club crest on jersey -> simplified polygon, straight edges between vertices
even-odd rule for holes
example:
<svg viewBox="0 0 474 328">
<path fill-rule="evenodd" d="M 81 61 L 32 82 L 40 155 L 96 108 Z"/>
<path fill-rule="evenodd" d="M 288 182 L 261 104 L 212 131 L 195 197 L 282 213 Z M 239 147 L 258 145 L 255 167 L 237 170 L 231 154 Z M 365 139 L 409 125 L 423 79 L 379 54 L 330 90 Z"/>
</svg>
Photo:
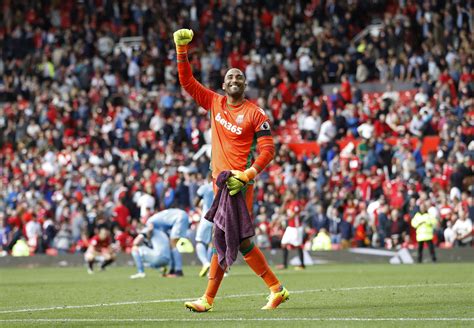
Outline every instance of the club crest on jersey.
<svg viewBox="0 0 474 328">
<path fill-rule="evenodd" d="M 265 122 L 260 126 L 260 130 L 270 130 L 270 126 L 269 122 Z"/>
<path fill-rule="evenodd" d="M 237 134 L 237 135 L 241 135 L 242 133 L 242 127 L 238 127 L 230 122 L 229 122 L 218 113 L 217 114 L 215 117 L 215 121 L 219 123 L 225 128 L 231 132 Z"/>
<path fill-rule="evenodd" d="M 239 114 L 236 119 L 236 123 L 239 124 L 241 124 L 242 123 L 244 119 L 244 115 L 243 114 Z"/>
</svg>

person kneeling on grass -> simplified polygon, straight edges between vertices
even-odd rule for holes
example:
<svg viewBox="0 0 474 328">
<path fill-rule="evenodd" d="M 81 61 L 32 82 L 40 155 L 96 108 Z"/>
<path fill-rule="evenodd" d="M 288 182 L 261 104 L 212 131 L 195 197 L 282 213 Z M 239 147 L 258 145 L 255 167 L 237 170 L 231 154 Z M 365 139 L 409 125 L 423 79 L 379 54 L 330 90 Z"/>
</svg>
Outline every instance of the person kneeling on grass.
<svg viewBox="0 0 474 328">
<path fill-rule="evenodd" d="M 132 254 L 138 273 L 130 276 L 131 279 L 145 278 L 146 276 L 144 269 L 145 264 L 147 264 L 152 268 L 161 268 L 166 266 L 170 263 L 171 253 L 169 239 L 165 232 L 155 229 L 146 228 L 133 240 Z"/>
<path fill-rule="evenodd" d="M 88 265 L 88 274 L 94 274 L 93 268 L 95 261 L 101 262 L 100 270 L 105 270 L 105 267 L 109 265 L 114 262 L 115 258 L 115 254 L 112 249 L 111 245 L 111 241 L 110 232 L 106 226 L 100 226 L 98 234 L 94 235 L 89 241 L 89 245 L 84 255 L 85 260 Z"/>
<path fill-rule="evenodd" d="M 189 218 L 186 212 L 177 208 L 171 208 L 159 212 L 151 216 L 146 222 L 148 229 L 161 230 L 169 235 L 171 254 L 170 273 L 166 276 L 171 277 L 183 277 L 182 264 L 182 257 L 178 249 L 178 241 L 182 238 L 186 237 L 187 230 L 189 227 Z"/>
</svg>

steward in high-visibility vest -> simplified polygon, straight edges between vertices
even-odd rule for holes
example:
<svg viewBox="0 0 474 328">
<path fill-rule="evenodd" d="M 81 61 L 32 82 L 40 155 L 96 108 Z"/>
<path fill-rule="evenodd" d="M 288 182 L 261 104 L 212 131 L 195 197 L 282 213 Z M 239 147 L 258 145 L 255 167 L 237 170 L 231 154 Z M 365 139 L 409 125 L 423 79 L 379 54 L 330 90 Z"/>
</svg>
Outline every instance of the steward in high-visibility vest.
<svg viewBox="0 0 474 328">
<path fill-rule="evenodd" d="M 435 216 L 430 213 L 428 213 L 426 204 L 422 203 L 419 210 L 412 219 L 411 224 L 416 230 L 416 237 L 418 244 L 418 262 L 421 263 L 422 261 L 423 249 L 425 241 L 428 245 L 433 262 L 436 262 L 436 258 L 433 241 L 434 231 L 437 224 L 437 220 Z"/>
<path fill-rule="evenodd" d="M 435 216 L 429 213 L 423 213 L 417 212 L 413 218 L 411 224 L 416 230 L 416 238 L 418 242 L 432 240 L 434 235 L 433 233 L 435 226 L 436 228 L 437 220 Z"/>
<path fill-rule="evenodd" d="M 331 239 L 327 232 L 326 228 L 322 228 L 318 234 L 313 240 L 312 249 L 314 251 L 324 251 L 331 250 L 332 248 Z"/>
</svg>

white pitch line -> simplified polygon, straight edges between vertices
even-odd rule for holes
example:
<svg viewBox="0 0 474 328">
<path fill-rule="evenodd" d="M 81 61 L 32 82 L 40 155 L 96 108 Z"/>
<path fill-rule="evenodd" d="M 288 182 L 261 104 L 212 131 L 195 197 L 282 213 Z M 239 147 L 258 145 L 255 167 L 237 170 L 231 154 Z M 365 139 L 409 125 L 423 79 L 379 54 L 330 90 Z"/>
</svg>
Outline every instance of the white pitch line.
<svg viewBox="0 0 474 328">
<path fill-rule="evenodd" d="M 174 319 L 158 318 L 143 318 L 103 319 L 99 318 L 95 319 L 87 318 L 38 319 L 0 319 L 0 323 L 28 322 L 32 322 L 36 323 L 41 322 L 48 322 L 46 323 L 55 322 L 225 322 L 225 321 L 229 322 L 234 321 L 238 322 L 247 321 L 309 321 L 461 321 L 474 321 L 474 318 L 451 318 L 447 317 L 433 318 L 381 318 L 345 317 L 330 317 L 326 318 L 322 317 L 299 317 L 291 318 L 285 317 L 283 318 L 191 318 Z"/>
<path fill-rule="evenodd" d="M 96 304 L 74 305 L 57 306 L 40 308 L 29 308 L 0 311 L 1 314 L 49 311 L 75 309 L 105 307 L 128 305 L 163 303 L 183 302 L 195 299 L 195 297 L 193 298 L 164 299 L 156 300 L 134 301 L 130 301 Z M 469 283 L 444 283 L 440 284 L 423 284 L 401 285 L 390 285 L 368 286 L 355 287 L 335 288 L 316 289 L 298 290 L 290 290 L 290 294 L 299 294 L 319 292 L 355 291 L 362 290 L 382 289 L 405 288 L 441 287 L 446 286 L 454 287 L 455 286 L 462 286 L 473 285 Z M 218 298 L 223 299 L 244 297 L 263 296 L 267 295 L 269 293 L 250 293 L 246 294 L 225 295 Z"/>
</svg>

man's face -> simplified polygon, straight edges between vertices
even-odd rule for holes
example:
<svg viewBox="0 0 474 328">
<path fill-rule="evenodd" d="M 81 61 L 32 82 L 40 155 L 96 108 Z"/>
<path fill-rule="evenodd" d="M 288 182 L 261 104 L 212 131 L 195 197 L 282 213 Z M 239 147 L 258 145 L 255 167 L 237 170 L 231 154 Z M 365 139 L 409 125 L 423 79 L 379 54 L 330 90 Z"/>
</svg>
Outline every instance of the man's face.
<svg viewBox="0 0 474 328">
<path fill-rule="evenodd" d="M 420 212 L 423 213 L 427 212 L 426 211 L 426 207 L 424 203 L 421 203 L 419 209 L 420 207 Z"/>
<path fill-rule="evenodd" d="M 235 97 L 239 97 L 243 95 L 246 86 L 246 82 L 244 74 L 238 69 L 234 68 L 228 70 L 225 76 L 223 85 L 223 89 L 228 96 Z"/>
<path fill-rule="evenodd" d="M 101 228 L 99 232 L 99 239 L 101 240 L 105 240 L 108 236 L 108 230 L 103 228 Z"/>
</svg>

